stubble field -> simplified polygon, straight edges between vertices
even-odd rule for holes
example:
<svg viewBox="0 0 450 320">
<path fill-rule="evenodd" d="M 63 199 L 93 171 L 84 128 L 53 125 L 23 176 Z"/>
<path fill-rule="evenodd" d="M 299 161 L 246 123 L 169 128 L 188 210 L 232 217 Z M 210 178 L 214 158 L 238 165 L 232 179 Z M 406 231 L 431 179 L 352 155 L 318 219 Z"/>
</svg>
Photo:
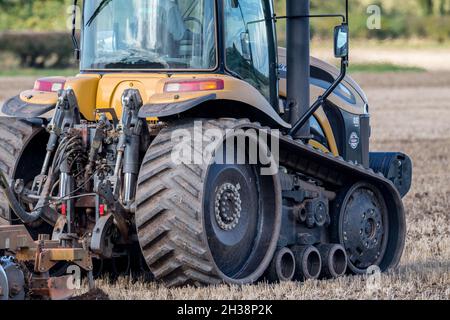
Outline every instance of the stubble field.
<svg viewBox="0 0 450 320">
<path fill-rule="evenodd" d="M 412 157 L 414 164 L 414 180 L 412 190 L 405 200 L 408 228 L 405 252 L 399 270 L 373 278 L 364 276 L 348 277 L 330 281 L 309 281 L 305 283 L 261 284 L 250 286 L 222 286 L 203 288 L 193 288 L 167 289 L 156 283 L 133 282 L 124 278 L 112 284 L 105 281 L 98 281 L 97 286 L 104 294 L 97 296 L 91 294 L 89 298 L 130 299 L 268 299 L 410 299 L 450 299 L 450 72 L 427 72 L 423 73 L 392 73 L 354 74 L 355 78 L 365 90 L 370 100 L 372 120 L 372 151 L 404 151 Z M 23 88 L 30 87 L 34 81 L 27 78 L 16 78 L 10 79 L 0 78 L 0 101 Z"/>
</svg>

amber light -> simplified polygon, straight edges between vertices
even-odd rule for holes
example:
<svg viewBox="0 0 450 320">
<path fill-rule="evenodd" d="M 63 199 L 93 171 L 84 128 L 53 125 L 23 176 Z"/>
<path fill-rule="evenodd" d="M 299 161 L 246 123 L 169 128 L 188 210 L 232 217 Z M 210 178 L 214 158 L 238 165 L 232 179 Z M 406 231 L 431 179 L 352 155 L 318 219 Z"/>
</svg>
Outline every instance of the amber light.
<svg viewBox="0 0 450 320">
<path fill-rule="evenodd" d="M 174 81 L 166 83 L 164 89 L 165 92 L 188 92 L 203 91 L 224 90 L 224 81 L 221 79 L 203 79 L 201 80 L 192 80 Z"/>
</svg>

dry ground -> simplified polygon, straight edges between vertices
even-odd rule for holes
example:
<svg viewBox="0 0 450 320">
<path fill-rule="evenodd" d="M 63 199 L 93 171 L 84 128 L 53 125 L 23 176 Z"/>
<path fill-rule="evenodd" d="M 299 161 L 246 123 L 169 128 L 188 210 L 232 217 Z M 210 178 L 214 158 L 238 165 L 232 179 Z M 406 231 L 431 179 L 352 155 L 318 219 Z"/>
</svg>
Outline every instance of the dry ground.
<svg viewBox="0 0 450 320">
<path fill-rule="evenodd" d="M 261 284 L 253 286 L 222 286 L 206 288 L 185 288 L 169 290 L 158 284 L 132 283 L 125 278 L 114 284 L 109 284 L 105 281 L 98 282 L 98 286 L 112 299 L 308 299 L 450 299 L 450 73 L 434 73 L 381 74 L 355 75 L 369 97 L 371 104 L 373 135 L 372 149 L 386 151 L 403 151 L 409 154 L 414 162 L 414 186 L 405 200 L 407 214 L 408 228 L 406 249 L 398 271 L 383 275 L 374 282 L 364 277 L 348 277 L 332 281 L 311 281 L 304 283 L 290 283 L 275 285 Z M 4 89 L 14 92 L 11 79 L 7 81 L 0 79 L 0 101 L 10 94 L 4 95 Z M 14 83 L 20 80 L 14 78 Z"/>
</svg>

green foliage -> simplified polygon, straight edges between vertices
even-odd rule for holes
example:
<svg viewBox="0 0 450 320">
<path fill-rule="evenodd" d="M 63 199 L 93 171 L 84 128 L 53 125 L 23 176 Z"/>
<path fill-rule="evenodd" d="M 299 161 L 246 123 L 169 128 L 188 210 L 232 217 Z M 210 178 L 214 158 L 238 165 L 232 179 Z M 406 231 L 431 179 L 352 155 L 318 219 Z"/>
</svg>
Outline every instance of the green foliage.
<svg viewBox="0 0 450 320">
<path fill-rule="evenodd" d="M 71 17 L 66 10 L 72 4 L 72 0 L 0 0 L 0 31 L 11 30 L 55 31 L 62 31 L 66 29 L 66 20 Z"/>
<path fill-rule="evenodd" d="M 57 67 L 70 65 L 72 61 L 72 44 L 68 35 L 67 25 L 71 22 L 70 11 L 73 0 L 0 0 L 0 51 L 14 53 L 18 58 L 20 65 L 27 67 Z M 423 38 L 443 42 L 450 40 L 450 0 L 350 0 L 350 23 L 352 39 L 396 39 Z M 344 0 L 311 0 L 312 13 L 344 13 Z M 333 27 L 339 23 L 339 19 L 326 19 L 312 19 L 312 32 L 314 37 L 327 39 L 332 37 Z M 369 30 L 366 23 L 369 16 L 367 10 L 369 5 L 378 5 L 381 9 L 381 30 Z M 278 20 L 278 27 L 280 44 L 284 44 L 286 21 Z M 277 15 L 285 15 L 285 0 L 274 0 Z M 30 32 L 40 32 L 35 34 Z"/>
<path fill-rule="evenodd" d="M 54 67 L 66 67 L 73 64 L 73 48 L 71 39 L 68 33 L 64 32 L 5 32 L 0 34 L 0 51 L 13 53 L 19 58 L 21 67 L 43 68 Z"/>
<path fill-rule="evenodd" d="M 424 38 L 441 42 L 450 40 L 450 0 L 350 0 L 350 25 L 352 38 L 381 39 L 380 40 L 402 38 L 406 39 L 413 38 Z M 332 1 L 328 0 L 311 0 L 312 13 L 319 13 L 344 12 L 344 0 L 338 0 Z M 314 19 L 312 22 L 312 29 L 314 37 L 327 38 L 331 37 L 333 26 L 337 24 L 339 20 L 325 19 Z M 366 9 L 371 5 L 378 5 L 381 9 L 381 30 L 369 30 L 367 26 L 367 20 L 370 16 Z M 285 14 L 285 0 L 275 0 L 275 7 L 280 14 Z M 280 22 L 279 27 L 285 29 L 285 22 Z M 280 40 L 284 40 L 284 34 L 281 32 Z"/>
<path fill-rule="evenodd" d="M 416 67 L 410 67 L 397 65 L 386 63 L 372 63 L 368 64 L 350 64 L 349 72 L 352 73 L 362 72 L 365 73 L 370 72 L 368 73 L 373 73 L 396 72 L 423 72 L 426 70 Z"/>
</svg>

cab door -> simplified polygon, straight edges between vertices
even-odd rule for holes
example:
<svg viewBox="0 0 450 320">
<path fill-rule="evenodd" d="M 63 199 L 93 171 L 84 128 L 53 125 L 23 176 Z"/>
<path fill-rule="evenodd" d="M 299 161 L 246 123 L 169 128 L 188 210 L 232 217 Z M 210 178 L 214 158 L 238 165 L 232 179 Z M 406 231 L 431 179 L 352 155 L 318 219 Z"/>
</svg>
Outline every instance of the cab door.
<svg viewBox="0 0 450 320">
<path fill-rule="evenodd" d="M 276 40 L 276 35 L 273 18 L 273 10 L 272 1 L 268 0 L 223 0 L 225 67 L 226 72 L 243 80 L 250 84 L 254 87 L 270 102 L 273 107 L 277 109 L 278 99 L 278 94 Z"/>
</svg>

